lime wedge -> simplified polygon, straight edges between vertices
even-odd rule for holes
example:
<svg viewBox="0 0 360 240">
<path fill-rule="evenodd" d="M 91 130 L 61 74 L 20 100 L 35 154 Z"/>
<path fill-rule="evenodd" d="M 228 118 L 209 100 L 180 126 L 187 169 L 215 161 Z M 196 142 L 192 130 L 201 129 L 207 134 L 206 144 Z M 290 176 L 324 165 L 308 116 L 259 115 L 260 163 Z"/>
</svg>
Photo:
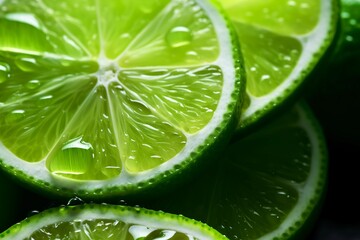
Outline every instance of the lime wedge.
<svg viewBox="0 0 360 240">
<path fill-rule="evenodd" d="M 82 205 L 78 206 L 56 208 L 50 209 L 26 219 L 10 228 L 0 235 L 0 239 L 22 239 L 26 240 L 41 239 L 85 239 L 134 240 L 156 239 L 169 240 L 215 240 L 228 239 L 215 230 L 204 224 L 181 216 L 160 212 L 143 209 L 111 205 Z"/>
<path fill-rule="evenodd" d="M 246 98 L 238 128 L 240 131 L 261 121 L 289 100 L 294 95 L 317 64 L 333 40 L 336 29 L 338 10 L 337 0 L 269 0 L 265 1 L 259 0 L 220 0 L 229 15 L 238 33 L 244 57 L 247 75 Z"/>
<path fill-rule="evenodd" d="M 228 27 L 228 23 L 213 5 L 204 0 L 161 0 L 137 1 L 86 0 L 76 1 L 28 0 L 26 4 L 10 0 L 0 1 L 0 157 L 2 167 L 24 181 L 48 191 L 64 195 L 94 196 L 117 195 L 127 195 L 155 185 L 183 172 L 201 159 L 209 151 L 217 151 L 230 134 L 237 117 L 237 100 L 244 85 L 235 35 Z"/>
<path fill-rule="evenodd" d="M 201 175 L 190 184 L 162 198 L 149 203 L 153 208 L 184 215 L 204 222 L 226 235 L 230 239 L 290 239 L 310 226 L 310 220 L 315 218 L 316 211 L 320 205 L 322 196 L 324 192 L 327 172 L 327 156 L 324 138 L 315 119 L 305 104 L 301 104 L 256 132 L 239 141 L 234 142 L 227 148 L 226 153 L 220 160 L 218 165 Z"/>
</svg>

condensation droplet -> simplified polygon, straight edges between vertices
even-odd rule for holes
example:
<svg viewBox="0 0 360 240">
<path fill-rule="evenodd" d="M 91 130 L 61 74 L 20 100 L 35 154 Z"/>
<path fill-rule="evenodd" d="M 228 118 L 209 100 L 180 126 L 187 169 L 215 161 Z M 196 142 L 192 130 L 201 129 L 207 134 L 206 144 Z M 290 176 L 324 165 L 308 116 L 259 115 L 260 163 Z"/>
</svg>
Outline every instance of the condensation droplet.
<svg viewBox="0 0 360 240">
<path fill-rule="evenodd" d="M 10 113 L 6 116 L 5 120 L 8 124 L 13 123 L 21 119 L 25 116 L 25 110 L 18 109 L 20 110 L 15 110 Z"/>
<path fill-rule="evenodd" d="M 25 72 L 31 72 L 36 71 L 37 67 L 38 69 L 38 64 L 36 59 L 27 57 L 23 57 L 25 58 L 20 58 L 15 60 L 15 63 L 19 69 Z"/>
<path fill-rule="evenodd" d="M 261 81 L 269 80 L 270 79 L 270 75 L 262 75 L 261 77 Z"/>
<path fill-rule="evenodd" d="M 67 203 L 67 206 L 71 206 L 83 204 L 84 202 L 81 198 L 77 197 L 75 197 L 71 198 Z"/>
<path fill-rule="evenodd" d="M 192 35 L 191 30 L 186 27 L 182 26 L 172 28 L 167 34 L 166 37 L 166 41 L 170 47 L 175 48 L 182 47 L 190 44 L 192 40 Z"/>
<path fill-rule="evenodd" d="M 350 35 L 348 35 L 345 37 L 346 41 L 351 42 L 354 40 L 352 36 Z"/>
<path fill-rule="evenodd" d="M 154 9 L 154 5 L 153 2 L 149 1 L 142 1 L 139 7 L 140 11 L 144 13 L 144 14 L 148 14 L 152 13 Z"/>
<path fill-rule="evenodd" d="M 8 64 L 1 62 L 0 63 L 0 83 L 2 83 L 8 80 L 10 76 L 10 66 Z"/>
<path fill-rule="evenodd" d="M 31 211 L 26 215 L 29 217 L 33 216 L 40 213 L 41 212 L 37 210 L 33 210 Z"/>
<path fill-rule="evenodd" d="M 296 2 L 292 0 L 290 0 L 290 2 L 289 0 L 287 4 L 290 6 L 296 6 Z"/>
<path fill-rule="evenodd" d="M 30 80 L 26 85 L 27 88 L 30 89 L 35 89 L 39 87 L 40 85 L 40 81 L 38 80 Z"/>
<path fill-rule="evenodd" d="M 349 22 L 349 24 L 355 26 L 357 24 L 357 20 L 355 19 L 350 19 Z"/>
<path fill-rule="evenodd" d="M 40 97 L 38 101 L 37 100 L 37 104 L 39 107 L 43 107 L 46 106 L 50 104 L 53 98 L 53 95 L 48 95 Z"/>
<path fill-rule="evenodd" d="M 94 160 L 94 150 L 91 144 L 83 140 L 83 137 L 79 137 L 68 141 L 63 144 L 62 148 L 56 150 L 55 154 L 51 157 L 48 165 L 49 169 L 53 174 L 66 176 L 77 175 L 81 175 L 87 173 L 91 166 Z"/>
</svg>

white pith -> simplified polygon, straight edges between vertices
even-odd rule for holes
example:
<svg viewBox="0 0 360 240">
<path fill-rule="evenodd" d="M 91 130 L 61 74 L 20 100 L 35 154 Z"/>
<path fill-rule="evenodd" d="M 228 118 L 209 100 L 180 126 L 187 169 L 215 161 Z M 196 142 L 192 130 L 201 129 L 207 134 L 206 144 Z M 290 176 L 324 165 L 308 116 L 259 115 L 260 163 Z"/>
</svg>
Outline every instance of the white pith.
<svg viewBox="0 0 360 240">
<path fill-rule="evenodd" d="M 264 96 L 258 97 L 254 96 L 249 92 L 247 92 L 250 98 L 250 106 L 243 112 L 241 117 L 242 121 L 252 117 L 258 111 L 260 111 L 271 102 L 275 102 L 276 104 L 276 99 L 284 94 L 286 90 L 291 89 L 291 87 L 294 83 L 295 80 L 299 79 L 302 72 L 306 69 L 311 66 L 314 55 L 320 50 L 329 34 L 332 26 L 329 24 L 332 20 L 333 10 L 333 1 L 329 0 L 321 0 L 321 6 L 320 10 L 319 21 L 316 27 L 312 31 L 305 35 L 296 35 L 290 36 L 300 41 L 302 47 L 302 51 L 298 61 L 296 65 L 291 73 L 278 87 L 268 94 Z"/>
<path fill-rule="evenodd" d="M 301 221 L 307 217 L 303 215 L 308 207 L 312 205 L 311 200 L 314 199 L 316 200 L 318 186 L 322 178 L 321 174 L 323 162 L 325 158 L 320 138 L 319 133 L 314 124 L 307 114 L 307 113 L 300 105 L 296 105 L 296 110 L 299 115 L 299 119 L 296 125 L 305 130 L 309 140 L 310 140 L 311 149 L 310 170 L 307 180 L 301 185 L 297 185 L 290 183 L 289 184 L 297 190 L 299 194 L 298 196 L 298 200 L 295 206 L 289 213 L 283 222 L 278 226 L 276 230 L 259 238 L 261 240 L 273 239 L 278 236 L 281 240 L 281 235 L 287 232 L 291 227 L 295 227 L 297 222 Z"/>
<path fill-rule="evenodd" d="M 187 219 L 183 217 L 161 213 L 153 212 L 154 213 L 143 212 L 139 213 L 134 211 L 128 210 L 111 209 L 110 207 L 108 210 L 93 208 L 92 209 L 86 208 L 75 213 L 77 214 L 65 214 L 60 211 L 51 212 L 39 218 L 35 215 L 33 221 L 21 223 L 22 224 L 20 231 L 14 231 L 0 239 L 23 239 L 27 238 L 36 231 L 47 226 L 61 222 L 86 221 L 99 219 L 121 221 L 127 224 L 145 226 L 151 230 L 162 229 L 177 231 L 202 240 L 215 240 L 216 232 L 208 229 L 205 225 L 195 224 L 193 220 Z M 113 231 L 116 231 L 115 227 Z"/>
<path fill-rule="evenodd" d="M 235 89 L 235 73 L 232 42 L 226 22 L 223 18 L 213 6 L 205 0 L 195 0 L 198 4 L 207 14 L 214 26 L 219 41 L 220 54 L 217 60 L 211 64 L 219 66 L 223 74 L 223 83 L 222 94 L 219 103 L 209 124 L 200 131 L 193 135 L 185 134 L 187 137 L 187 142 L 183 150 L 172 159 L 153 169 L 135 174 L 128 173 L 125 167 L 122 168 L 122 172 L 118 177 L 107 180 L 91 181 L 83 181 L 73 180 L 54 175 L 50 173 L 46 166 L 46 159 L 36 163 L 29 163 L 17 157 L 0 142 L 0 158 L 6 166 L 11 166 L 29 176 L 34 177 L 35 181 L 40 181 L 47 182 L 59 188 L 65 187 L 77 191 L 81 190 L 90 191 L 93 189 L 103 189 L 121 186 L 134 185 L 140 182 L 145 182 L 161 173 L 174 168 L 174 166 L 179 164 L 185 159 L 190 159 L 190 154 L 196 151 L 198 147 L 204 143 L 215 130 L 223 122 L 224 114 L 228 112 L 229 103 L 233 102 L 231 95 Z M 100 68 L 99 73 L 103 77 L 97 83 L 107 87 L 116 75 L 113 71 L 117 72 L 121 70 L 119 66 L 101 55 L 98 61 Z M 111 70 L 104 70 L 110 68 Z"/>
</svg>

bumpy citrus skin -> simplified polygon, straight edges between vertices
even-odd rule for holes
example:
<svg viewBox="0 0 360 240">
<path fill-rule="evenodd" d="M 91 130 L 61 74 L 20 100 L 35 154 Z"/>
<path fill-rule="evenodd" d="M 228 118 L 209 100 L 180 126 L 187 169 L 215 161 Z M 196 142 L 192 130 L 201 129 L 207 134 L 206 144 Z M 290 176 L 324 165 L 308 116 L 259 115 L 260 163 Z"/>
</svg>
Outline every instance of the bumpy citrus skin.
<svg viewBox="0 0 360 240">
<path fill-rule="evenodd" d="M 0 153 L 1 167 L 24 183 L 36 187 L 38 192 L 47 193 L 68 197 L 76 195 L 85 198 L 99 198 L 115 196 L 127 196 L 164 189 L 168 183 L 175 182 L 190 174 L 196 167 L 206 162 L 226 144 L 232 133 L 239 116 L 238 110 L 241 105 L 245 82 L 238 41 L 229 21 L 217 13 L 216 7 L 204 0 L 170 1 L 175 4 L 183 4 L 191 11 L 210 14 L 199 19 L 212 20 L 214 31 L 199 31 L 203 34 L 213 32 L 216 36 L 212 41 L 216 41 L 213 54 L 206 46 L 198 51 L 205 56 L 196 67 L 196 71 L 188 71 L 188 79 L 204 76 L 204 82 L 195 82 L 191 87 L 205 90 L 194 94 L 199 97 L 189 103 L 191 107 L 210 100 L 212 108 L 202 107 L 199 111 L 205 114 L 196 114 L 196 109 L 189 108 L 187 112 L 177 111 L 174 98 L 164 95 L 168 102 L 159 100 L 159 96 L 150 93 L 148 97 L 143 89 L 161 87 L 146 85 L 153 79 L 146 64 L 168 64 L 174 69 L 166 80 L 178 80 L 178 76 L 183 76 L 184 69 L 194 63 L 178 47 L 186 46 L 192 37 L 183 28 L 175 27 L 164 37 L 174 50 L 166 50 L 169 46 L 165 44 L 164 56 L 173 57 L 173 52 L 184 57 L 173 62 L 160 57 L 154 58 L 142 56 L 155 51 L 148 47 L 142 52 L 140 48 L 147 44 L 147 38 L 136 38 L 127 51 L 116 60 L 119 66 L 105 58 L 121 51 L 123 46 L 112 47 L 114 36 L 107 32 L 99 42 L 96 37 L 87 43 L 88 49 L 80 44 L 79 48 L 75 48 L 77 41 L 67 49 L 56 40 L 56 34 L 63 31 L 64 25 L 70 26 L 66 33 L 70 36 L 79 34 L 78 41 L 85 41 L 88 33 L 96 32 L 93 26 L 79 32 L 72 18 L 58 19 L 58 24 L 48 36 L 50 45 L 46 44 L 44 34 L 38 34 L 36 41 L 30 44 L 23 33 L 41 30 L 37 17 L 42 18 L 54 10 L 56 17 L 64 6 L 46 0 L 19 6 L 16 2 L 2 1 L 1 4 L 10 3 L 2 8 L 4 12 L 0 24 L 5 29 L 11 26 L 21 29 L 18 43 L 13 33 L 6 35 L 4 31 L 0 31 L 0 36 L 5 39 L 0 48 L 0 64 L 1 82 L 5 87 L 0 89 L 0 110 L 1 116 Z M 201 85 L 215 77 L 222 80 L 221 91 L 214 91 L 215 95 L 220 96 L 217 106 L 207 94 L 209 90 Z M 30 80 L 25 86 L 28 90 L 22 95 L 17 94 L 21 81 L 33 75 L 26 72 L 39 72 L 44 65 L 46 77 L 36 80 Z M 45 50 L 45 56 L 32 56 L 33 51 L 28 51 L 18 56 L 11 44 L 19 48 L 24 47 Z M 40 82 L 45 79 L 50 81 L 45 91 L 54 91 L 58 94 L 53 100 L 51 95 L 38 98 L 35 104 L 32 100 L 42 94 L 44 89 Z M 168 116 L 172 121 L 167 122 L 161 121 L 148 112 L 156 111 L 159 117 Z M 11 12 L 18 7 L 25 11 L 35 11 L 35 16 L 29 13 L 19 14 Z M 75 58 L 59 61 L 56 57 L 72 53 Z M 154 29 L 160 30 L 169 23 L 164 18 Z M 131 99 L 135 96 L 152 104 L 153 109 L 140 101 Z M 68 78 L 53 78 L 53 74 L 71 74 Z M 73 3 L 77 6 L 68 15 L 76 15 L 81 7 Z M 156 32 L 147 30 L 149 38 L 156 38 Z M 164 47 L 162 41 L 155 41 L 156 49 Z M 166 81 L 156 78 L 161 86 L 168 86 Z M 193 89 L 186 89 L 180 84 L 179 89 L 186 93 Z M 87 57 L 96 55 L 97 63 Z M 177 67 L 181 60 L 185 61 L 185 66 Z M 155 3 L 164 5 L 168 0 L 162 0 Z M 124 1 L 134 7 L 143 6 L 140 2 L 134 5 Z M 57 105 L 62 106 L 60 111 L 53 111 Z M 81 85 L 79 94 L 72 94 L 78 90 L 77 85 Z M 148 14 L 148 6 L 140 11 Z M 136 74 L 138 64 L 142 74 Z M 32 5 L 40 4 L 42 11 Z M 104 11 L 112 11 L 103 4 Z M 114 107 L 114 102 L 119 102 L 119 108 Z M 118 122 L 109 120 L 114 115 Z M 24 110 L 18 106 L 31 106 Z M 80 71 L 79 75 L 73 74 L 76 69 Z M 25 117 L 28 111 L 34 115 Z M 10 69 L 20 70 L 13 74 Z M 190 113 L 197 117 L 186 117 Z M 211 77 L 206 71 L 213 71 Z M 116 80 L 123 81 L 124 87 Z M 104 24 L 99 17 L 99 25 Z M 122 114 L 129 119 L 121 119 Z M 176 31 L 182 31 L 180 37 Z M 54 89 L 48 86 L 54 83 Z M 83 19 L 92 18 L 86 15 Z M 218 85 L 218 81 L 210 84 Z M 166 111 L 169 107 L 173 112 Z M 190 51 L 189 56 L 195 54 Z M 145 80 L 140 77 L 146 75 Z M 167 92 L 160 89 L 161 93 Z M 65 133 L 61 134 L 63 128 Z"/>
<path fill-rule="evenodd" d="M 70 206 L 50 209 L 28 218 L 17 224 L 0 234 L 0 239 L 83 239 L 83 237 L 91 239 L 111 239 L 115 240 L 126 239 L 156 239 L 159 237 L 166 237 L 160 239 L 177 239 L 188 240 L 192 239 L 211 240 L 226 240 L 227 238 L 208 226 L 200 222 L 181 216 L 139 208 L 128 207 L 113 205 L 99 205 L 92 204 L 88 205 Z"/>
</svg>

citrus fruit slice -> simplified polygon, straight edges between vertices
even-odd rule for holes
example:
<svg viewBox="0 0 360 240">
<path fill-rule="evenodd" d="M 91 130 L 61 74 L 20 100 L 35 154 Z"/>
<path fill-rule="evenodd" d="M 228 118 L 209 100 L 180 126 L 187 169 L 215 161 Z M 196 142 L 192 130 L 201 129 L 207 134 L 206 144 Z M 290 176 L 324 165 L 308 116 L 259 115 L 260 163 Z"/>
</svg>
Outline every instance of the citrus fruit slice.
<svg viewBox="0 0 360 240">
<path fill-rule="evenodd" d="M 338 5 L 336 0 L 271 0 L 267 1 L 261 0 L 220 0 L 229 15 L 237 31 L 244 57 L 247 75 L 246 98 L 238 128 L 240 131 L 259 122 L 278 109 L 286 102 L 293 97 L 311 71 L 312 71 L 332 42 L 336 29 L 338 13 Z"/>
<path fill-rule="evenodd" d="M 214 169 L 210 170 L 190 184 L 163 198 L 150 203 L 148 207 L 181 214 L 204 222 L 224 234 L 230 239 L 288 239 L 310 228 L 311 219 L 315 219 L 316 213 L 320 206 L 325 187 L 327 172 L 327 154 L 324 138 L 315 119 L 307 107 L 301 104 L 256 132 L 239 141 L 234 142 L 227 148 L 226 153 L 219 163 Z"/>
<path fill-rule="evenodd" d="M 96 196 L 127 195 L 166 181 L 199 161 L 208 151 L 216 151 L 232 130 L 236 118 L 237 101 L 243 81 L 235 36 L 228 27 L 228 23 L 212 4 L 204 0 L 198 0 L 100 1 L 85 0 L 75 1 L 29 0 L 26 4 L 10 0 L 2 0 L 0 4 L 0 155 L 2 167 L 23 180 L 43 189 L 63 195 Z"/>
<path fill-rule="evenodd" d="M 80 205 L 69 207 L 53 208 L 33 216 L 17 224 L 0 234 L 0 239 L 86 239 L 111 239 L 115 240 L 128 239 L 141 240 L 139 239 L 188 240 L 194 240 L 198 239 L 205 240 L 218 240 L 227 238 L 208 226 L 199 222 L 181 216 L 160 212 L 137 208 L 133 208 L 113 205 Z"/>
</svg>

